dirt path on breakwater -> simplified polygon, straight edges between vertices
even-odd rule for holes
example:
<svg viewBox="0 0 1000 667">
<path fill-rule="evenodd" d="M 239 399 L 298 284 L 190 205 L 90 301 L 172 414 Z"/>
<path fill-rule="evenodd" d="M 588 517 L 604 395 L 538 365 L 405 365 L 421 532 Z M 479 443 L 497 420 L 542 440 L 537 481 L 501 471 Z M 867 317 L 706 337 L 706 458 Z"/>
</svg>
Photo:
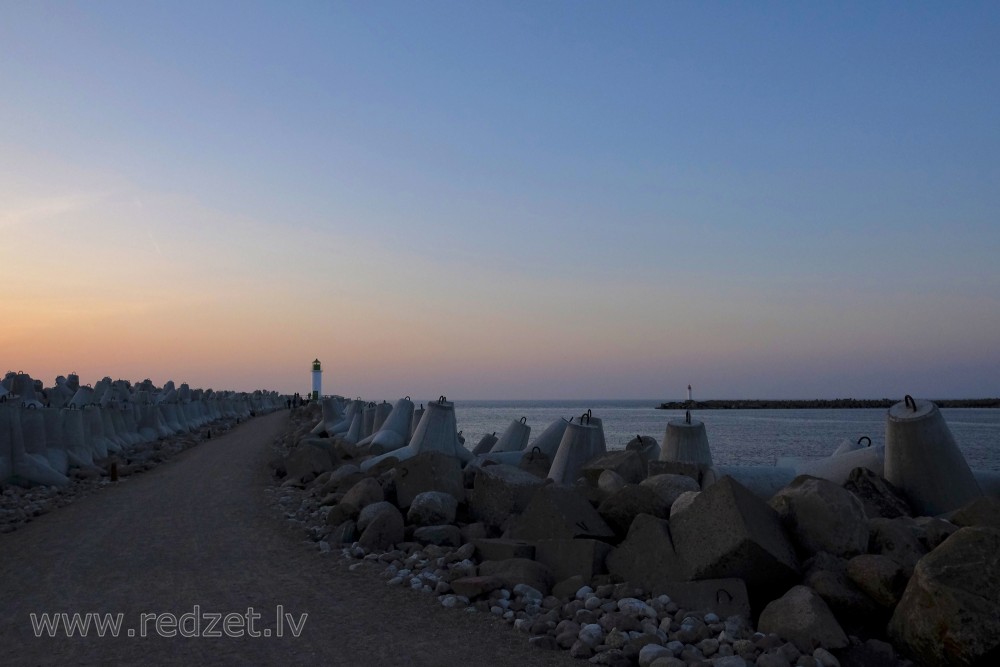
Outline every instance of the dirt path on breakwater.
<svg viewBox="0 0 1000 667">
<path fill-rule="evenodd" d="M 441 608 L 435 598 L 388 586 L 373 576 L 349 572 L 338 554 L 321 555 L 303 542 L 303 534 L 288 525 L 268 502 L 270 443 L 288 424 L 288 413 L 283 411 L 252 420 L 221 437 L 202 443 L 156 468 L 66 506 L 0 538 L 0 663 L 14 665 L 71 664 L 198 664 L 455 665 L 576 665 L 565 652 L 545 652 L 527 646 L 526 637 L 488 616 Z M 262 616 L 253 620 L 255 633 L 271 630 L 270 638 L 159 637 L 152 621 L 146 622 L 147 637 L 141 638 L 140 614 L 168 612 L 178 616 L 191 612 L 199 604 L 201 612 L 245 614 L 249 606 Z M 123 613 L 121 637 L 65 636 L 35 638 L 29 614 L 33 612 Z M 286 621 L 282 638 L 275 637 L 278 604 L 296 620 L 309 613 L 300 637 L 294 638 Z M 202 632 L 210 621 L 203 617 Z M 137 636 L 125 636 L 129 627 Z"/>
</svg>

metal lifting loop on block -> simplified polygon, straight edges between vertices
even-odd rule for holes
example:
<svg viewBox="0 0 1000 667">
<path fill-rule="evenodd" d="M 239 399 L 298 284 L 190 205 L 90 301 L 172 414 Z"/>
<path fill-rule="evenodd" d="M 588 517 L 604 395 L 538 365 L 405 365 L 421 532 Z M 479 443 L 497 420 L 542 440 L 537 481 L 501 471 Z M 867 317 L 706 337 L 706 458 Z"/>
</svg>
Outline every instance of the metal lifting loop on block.
<svg viewBox="0 0 1000 667">
<path fill-rule="evenodd" d="M 691 424 L 691 415 L 690 410 L 687 410 L 685 416 L 685 423 L 687 424 Z"/>
<path fill-rule="evenodd" d="M 732 603 L 734 599 L 732 594 L 727 590 L 723 588 L 717 590 L 716 594 L 717 604 L 722 602 L 722 596 L 723 592 L 728 598 L 728 602 Z"/>
<path fill-rule="evenodd" d="M 589 412 L 587 413 L 583 413 L 580 418 L 580 422 L 582 426 L 584 423 L 584 419 L 586 419 L 586 424 L 589 425 L 590 423 L 590 416 Z"/>
<path fill-rule="evenodd" d="M 411 399 L 412 398 L 408 395 L 404 396 L 405 400 L 410 401 Z"/>
<path fill-rule="evenodd" d="M 917 407 L 915 401 L 911 395 L 905 395 L 904 400 L 905 406 L 910 408 L 913 412 L 917 412 Z"/>
<path fill-rule="evenodd" d="M 447 401 L 446 397 L 444 395 L 440 395 L 437 403 L 442 404 Z"/>
<path fill-rule="evenodd" d="M 523 416 L 520 420 L 520 423 L 525 424 L 526 424 L 526 417 Z"/>
<path fill-rule="evenodd" d="M 867 436 L 862 436 L 858 439 L 857 444 L 861 445 L 862 441 L 868 440 L 867 441 L 867 445 L 866 443 L 865 447 L 870 447 L 872 443 L 871 438 Z"/>
</svg>

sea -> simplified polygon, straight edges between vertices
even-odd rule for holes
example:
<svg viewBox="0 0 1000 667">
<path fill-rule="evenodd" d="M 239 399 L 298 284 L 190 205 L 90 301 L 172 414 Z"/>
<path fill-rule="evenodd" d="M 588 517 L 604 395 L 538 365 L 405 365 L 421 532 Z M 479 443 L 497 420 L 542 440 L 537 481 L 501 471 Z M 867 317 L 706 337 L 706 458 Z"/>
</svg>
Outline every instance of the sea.
<svg viewBox="0 0 1000 667">
<path fill-rule="evenodd" d="M 887 409 L 737 409 L 692 411 L 692 418 L 704 422 L 714 461 L 718 464 L 773 465 L 779 457 L 821 458 L 830 455 L 843 440 L 868 436 L 875 445 L 885 443 Z M 532 430 L 528 443 L 556 419 L 577 417 L 590 410 L 593 416 L 602 419 L 608 450 L 622 449 L 637 435 L 652 436 L 662 445 L 668 420 L 684 417 L 684 411 L 656 409 L 663 399 L 634 400 L 455 401 L 456 419 L 470 449 L 486 434 L 495 432 L 498 438 L 512 421 L 524 418 Z M 940 410 L 956 442 L 973 469 L 1000 471 L 1000 409 L 949 408 Z"/>
</svg>

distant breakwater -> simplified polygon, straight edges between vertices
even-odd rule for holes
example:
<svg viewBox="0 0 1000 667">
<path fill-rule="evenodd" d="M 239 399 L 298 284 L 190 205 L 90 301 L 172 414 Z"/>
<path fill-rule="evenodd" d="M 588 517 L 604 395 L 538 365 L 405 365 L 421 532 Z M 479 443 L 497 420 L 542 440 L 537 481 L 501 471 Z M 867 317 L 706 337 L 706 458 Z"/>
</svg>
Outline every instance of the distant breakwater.
<svg viewBox="0 0 1000 667">
<path fill-rule="evenodd" d="M 763 399 L 735 400 L 678 401 L 661 403 L 656 409 L 677 410 L 704 409 L 838 409 L 889 408 L 900 399 L 861 399 L 845 398 L 843 399 L 780 400 Z M 1000 398 L 985 398 L 981 399 L 946 399 L 932 401 L 942 408 L 1000 408 Z"/>
</svg>

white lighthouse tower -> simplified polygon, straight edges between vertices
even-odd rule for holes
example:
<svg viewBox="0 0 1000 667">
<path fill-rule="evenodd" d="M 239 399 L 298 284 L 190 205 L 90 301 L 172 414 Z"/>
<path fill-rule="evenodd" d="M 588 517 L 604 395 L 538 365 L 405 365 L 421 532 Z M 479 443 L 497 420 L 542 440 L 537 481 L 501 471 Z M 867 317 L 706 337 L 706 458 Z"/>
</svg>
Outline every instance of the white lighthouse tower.
<svg viewBox="0 0 1000 667">
<path fill-rule="evenodd" d="M 315 359 L 312 364 L 312 400 L 318 400 L 322 394 L 322 375 L 321 364 L 319 360 Z"/>
<path fill-rule="evenodd" d="M 687 401 L 690 402 L 692 401 L 692 386 L 689 384 L 687 387 Z"/>
</svg>

